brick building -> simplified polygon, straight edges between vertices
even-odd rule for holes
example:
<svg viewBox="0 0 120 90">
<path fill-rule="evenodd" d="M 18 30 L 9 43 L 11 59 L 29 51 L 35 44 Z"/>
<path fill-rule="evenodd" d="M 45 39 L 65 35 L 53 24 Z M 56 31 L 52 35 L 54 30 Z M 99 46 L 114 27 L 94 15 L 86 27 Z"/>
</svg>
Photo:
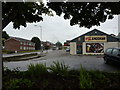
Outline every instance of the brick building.
<svg viewBox="0 0 120 90">
<path fill-rule="evenodd" d="M 17 51 L 30 50 L 35 50 L 35 43 L 34 43 L 29 40 L 24 39 L 16 37 L 10 37 L 9 39 L 5 40 L 5 50 L 12 51 Z"/>
<path fill-rule="evenodd" d="M 46 42 L 42 42 L 44 50 L 45 49 L 47 49 L 54 48 L 52 47 L 56 45 L 51 42 L 47 41 Z"/>
</svg>

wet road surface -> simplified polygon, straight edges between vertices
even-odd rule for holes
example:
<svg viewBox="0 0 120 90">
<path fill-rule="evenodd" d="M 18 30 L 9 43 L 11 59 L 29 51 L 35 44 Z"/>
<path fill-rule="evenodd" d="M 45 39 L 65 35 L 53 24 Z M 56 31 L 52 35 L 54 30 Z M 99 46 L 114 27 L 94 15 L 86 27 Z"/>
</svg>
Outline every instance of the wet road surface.
<svg viewBox="0 0 120 90">
<path fill-rule="evenodd" d="M 27 70 L 28 65 L 31 63 L 35 64 L 38 63 L 44 63 L 48 66 L 49 66 L 54 63 L 52 62 L 55 61 L 63 62 L 71 68 L 69 69 L 79 69 L 81 64 L 82 66 L 82 67 L 88 70 L 97 70 L 111 72 L 119 71 L 120 69 L 120 67 L 115 65 L 108 65 L 104 64 L 104 60 L 103 60 L 102 56 L 87 56 L 75 55 L 71 55 L 68 53 L 67 53 L 63 50 L 56 50 L 46 53 L 46 56 L 38 58 L 32 59 L 25 61 L 8 62 L 4 62 L 4 66 L 9 68 L 10 69 L 15 69 L 13 68 L 19 67 L 19 69 L 23 71 Z"/>
</svg>

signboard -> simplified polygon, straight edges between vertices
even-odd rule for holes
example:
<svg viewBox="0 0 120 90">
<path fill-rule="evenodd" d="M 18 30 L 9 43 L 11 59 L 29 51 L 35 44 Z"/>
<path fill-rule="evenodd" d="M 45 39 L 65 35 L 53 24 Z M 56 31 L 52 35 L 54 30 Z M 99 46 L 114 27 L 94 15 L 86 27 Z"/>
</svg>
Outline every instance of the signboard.
<svg viewBox="0 0 120 90">
<path fill-rule="evenodd" d="M 86 53 L 104 53 L 104 43 L 86 43 Z"/>
<path fill-rule="evenodd" d="M 107 40 L 106 36 L 85 36 L 85 41 L 91 41 L 95 42 L 95 41 L 99 42 L 103 42 L 107 41 Z"/>
</svg>

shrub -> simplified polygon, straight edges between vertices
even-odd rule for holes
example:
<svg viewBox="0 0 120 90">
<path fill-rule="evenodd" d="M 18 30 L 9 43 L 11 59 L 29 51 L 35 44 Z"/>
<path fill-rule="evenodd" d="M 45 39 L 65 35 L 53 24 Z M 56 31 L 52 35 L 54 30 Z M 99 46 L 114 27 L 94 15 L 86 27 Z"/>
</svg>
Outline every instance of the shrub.
<svg viewBox="0 0 120 90">
<path fill-rule="evenodd" d="M 92 70 L 89 72 L 91 76 L 91 78 L 96 79 L 96 81 L 99 81 L 99 83 L 109 83 L 110 82 L 108 78 L 104 75 L 105 74 L 100 71 L 94 71 Z"/>
<path fill-rule="evenodd" d="M 28 67 L 28 72 L 31 76 L 32 78 L 36 78 L 40 79 L 48 72 L 47 69 L 46 65 L 44 64 L 37 64 L 33 65 L 35 64 L 30 64 Z"/>
<path fill-rule="evenodd" d="M 65 62 L 60 62 L 56 61 L 58 62 L 53 61 L 54 65 L 51 65 L 48 69 L 53 73 L 57 75 L 64 76 L 66 76 L 68 73 L 68 69 L 69 67 L 68 66 L 63 63 Z"/>
<path fill-rule="evenodd" d="M 17 88 L 17 90 L 21 88 L 24 88 L 29 90 L 33 87 L 34 83 L 27 79 L 21 79 L 23 78 L 19 79 L 15 79 L 9 80 L 9 81 L 5 83 L 4 89 L 9 90 L 16 90 Z"/>
<path fill-rule="evenodd" d="M 91 77 L 90 76 L 88 72 L 83 68 L 82 69 L 82 65 L 80 69 L 80 74 L 79 78 L 80 82 L 80 88 L 93 88 L 92 83 Z"/>
</svg>

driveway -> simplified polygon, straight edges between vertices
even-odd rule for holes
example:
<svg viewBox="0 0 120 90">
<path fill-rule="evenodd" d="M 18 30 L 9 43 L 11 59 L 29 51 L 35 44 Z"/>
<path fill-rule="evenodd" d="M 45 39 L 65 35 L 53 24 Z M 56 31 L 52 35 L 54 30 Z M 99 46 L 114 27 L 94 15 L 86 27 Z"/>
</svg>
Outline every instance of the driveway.
<svg viewBox="0 0 120 90">
<path fill-rule="evenodd" d="M 10 69 L 17 68 L 15 67 L 20 67 L 20 70 L 25 71 L 23 70 L 27 70 L 28 65 L 31 63 L 35 64 L 38 63 L 46 63 L 47 66 L 49 66 L 54 63 L 52 62 L 55 61 L 63 62 L 67 65 L 69 65 L 70 69 L 79 69 L 82 64 L 82 67 L 88 70 L 97 70 L 110 72 L 114 72 L 120 70 L 120 67 L 113 65 L 108 65 L 104 64 L 104 60 L 103 60 L 102 56 L 83 56 L 75 55 L 71 55 L 62 50 L 53 50 L 55 51 L 48 52 L 45 57 L 38 58 L 34 59 L 31 59 L 27 61 L 23 61 L 9 62 L 4 62 L 4 66 L 8 67 Z"/>
</svg>

